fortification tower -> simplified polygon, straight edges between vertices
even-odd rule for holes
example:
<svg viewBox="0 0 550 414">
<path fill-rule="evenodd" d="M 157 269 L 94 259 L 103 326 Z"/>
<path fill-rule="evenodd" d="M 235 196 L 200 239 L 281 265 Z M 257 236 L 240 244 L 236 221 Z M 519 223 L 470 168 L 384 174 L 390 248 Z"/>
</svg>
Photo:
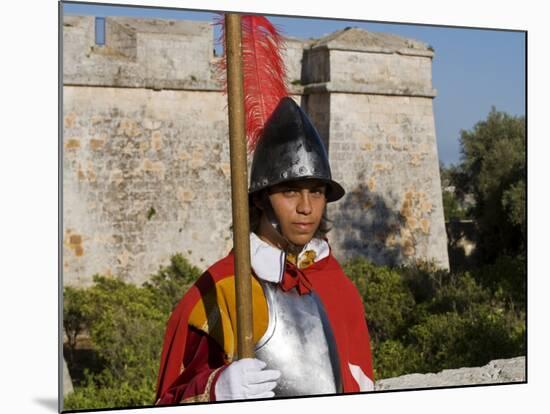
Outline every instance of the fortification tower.
<svg viewBox="0 0 550 414">
<path fill-rule="evenodd" d="M 442 267 L 448 268 L 447 243 L 443 213 L 433 108 L 433 99 L 436 94 L 431 81 L 433 51 L 423 43 L 389 34 L 374 33 L 354 28 L 348 28 L 318 40 L 305 49 L 302 77 L 305 109 L 311 114 L 325 139 L 336 179 L 342 182 L 348 193 L 343 201 L 330 206 L 329 212 L 337 230 L 330 236 L 335 252 L 341 256 L 363 255 L 380 264 L 398 264 L 417 259 L 433 260 Z"/>
</svg>

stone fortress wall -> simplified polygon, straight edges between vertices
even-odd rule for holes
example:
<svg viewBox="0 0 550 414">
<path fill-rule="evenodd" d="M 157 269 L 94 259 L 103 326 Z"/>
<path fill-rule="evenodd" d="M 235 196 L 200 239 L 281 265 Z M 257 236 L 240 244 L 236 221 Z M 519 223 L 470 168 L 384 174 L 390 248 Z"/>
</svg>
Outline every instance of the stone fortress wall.
<svg viewBox="0 0 550 414">
<path fill-rule="evenodd" d="M 226 99 L 216 78 L 213 27 L 207 22 L 177 21 L 106 17 L 106 45 L 95 45 L 93 17 L 65 16 L 63 23 L 63 112 L 62 117 L 63 195 L 63 283 L 87 286 L 95 273 L 118 275 L 133 283 L 141 283 L 161 265 L 167 265 L 171 255 L 179 251 L 202 270 L 227 253 L 232 246 L 228 133 Z M 441 194 L 433 110 L 434 91 L 431 81 L 432 51 L 423 42 L 351 28 L 315 40 L 287 39 L 286 62 L 292 95 L 311 117 L 326 144 L 334 176 L 348 191 L 342 200 L 329 206 L 328 213 L 334 224 L 328 238 L 339 260 L 359 254 L 379 264 L 403 263 L 419 259 L 435 260 L 441 267 L 449 267 Z"/>
</svg>

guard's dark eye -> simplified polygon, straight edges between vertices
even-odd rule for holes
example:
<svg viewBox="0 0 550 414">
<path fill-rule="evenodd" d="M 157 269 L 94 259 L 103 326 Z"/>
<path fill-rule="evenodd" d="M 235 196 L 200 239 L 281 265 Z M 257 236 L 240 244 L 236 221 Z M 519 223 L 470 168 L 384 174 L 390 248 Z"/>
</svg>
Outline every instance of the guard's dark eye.
<svg viewBox="0 0 550 414">
<path fill-rule="evenodd" d="M 286 188 L 283 190 L 283 194 L 286 196 L 294 196 L 298 194 L 298 190 L 297 190 L 293 188 Z"/>
<path fill-rule="evenodd" d="M 315 196 L 320 196 L 325 194 L 325 187 L 318 187 L 311 190 L 311 194 Z"/>
</svg>

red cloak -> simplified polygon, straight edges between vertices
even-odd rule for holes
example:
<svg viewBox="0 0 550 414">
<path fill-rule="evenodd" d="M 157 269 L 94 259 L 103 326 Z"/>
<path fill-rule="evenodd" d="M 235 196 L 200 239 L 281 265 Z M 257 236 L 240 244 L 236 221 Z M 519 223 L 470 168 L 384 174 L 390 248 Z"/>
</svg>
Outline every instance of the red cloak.
<svg viewBox="0 0 550 414">
<path fill-rule="evenodd" d="M 173 404 L 185 401 L 206 401 L 214 399 L 213 384 L 227 362 L 222 349 L 207 335 L 189 327 L 188 323 L 190 314 L 194 306 L 223 279 L 234 276 L 234 257 L 232 252 L 210 267 L 189 290 L 175 308 L 167 324 L 157 385 L 157 404 Z M 343 386 L 343 392 L 358 392 L 365 388 L 365 382 L 374 382 L 371 357 L 370 341 L 361 298 L 356 288 L 343 271 L 331 253 L 329 256 L 301 269 L 322 301 L 333 330 L 339 355 Z M 192 398 L 201 394 L 201 399 Z"/>
</svg>

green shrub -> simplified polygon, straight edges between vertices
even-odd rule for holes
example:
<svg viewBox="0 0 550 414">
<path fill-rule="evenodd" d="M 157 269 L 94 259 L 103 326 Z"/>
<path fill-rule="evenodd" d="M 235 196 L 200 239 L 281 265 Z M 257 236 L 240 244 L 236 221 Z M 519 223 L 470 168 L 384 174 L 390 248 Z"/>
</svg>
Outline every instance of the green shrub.
<svg viewBox="0 0 550 414">
<path fill-rule="evenodd" d="M 370 334 L 376 380 L 416 372 L 437 372 L 445 369 L 483 365 L 493 359 L 514 357 L 525 354 L 525 318 L 524 291 L 525 277 L 521 260 L 503 257 L 491 266 L 486 266 L 473 273 L 454 273 L 439 269 L 430 263 L 420 263 L 391 269 L 384 266 L 376 266 L 363 259 L 356 258 L 344 264 L 344 269 L 358 288 L 363 300 Z"/>
<path fill-rule="evenodd" d="M 149 281 L 144 283 L 143 286 L 151 291 L 155 298 L 156 306 L 168 315 L 184 294 L 199 276 L 202 272 L 196 267 L 190 264 L 179 252 L 171 257 L 169 266 L 160 268 L 158 272 L 150 277 Z"/>
<path fill-rule="evenodd" d="M 70 339 L 84 333 L 89 335 L 92 347 L 97 356 L 96 365 L 85 370 L 83 382 L 75 384 L 74 391 L 64 401 L 65 409 L 83 409 L 150 405 L 154 403 L 156 382 L 166 322 L 173 307 L 196 278 L 200 275 L 200 271 L 191 265 L 180 255 L 176 255 L 171 258 L 170 266 L 161 268 L 144 286 L 136 286 L 114 277 L 94 276 L 92 286 L 87 288 L 66 287 L 64 293 L 64 326 L 73 347 L 77 341 Z"/>
<path fill-rule="evenodd" d="M 111 407 L 122 399 L 126 405 L 136 405 L 151 404 L 154 399 L 155 384 L 167 315 L 155 306 L 155 297 L 152 290 L 128 284 L 116 278 L 95 275 L 93 280 L 94 285 L 79 292 L 79 296 L 83 299 L 81 311 L 94 350 L 98 356 L 99 366 L 85 373 L 83 387 L 75 387 L 75 392 L 65 402 L 67 409 Z M 118 392 L 118 397 L 111 399 Z"/>
<path fill-rule="evenodd" d="M 135 407 L 147 405 L 152 405 L 154 402 L 154 392 L 151 391 L 152 383 L 157 379 L 145 378 L 128 380 L 126 377 L 118 378 L 112 375 L 107 368 L 99 374 L 86 373 L 86 382 L 80 386 L 75 387 L 73 392 L 66 396 L 64 400 L 64 410 L 78 410 L 123 407 Z"/>
<path fill-rule="evenodd" d="M 376 379 L 396 377 L 413 372 L 418 372 L 417 368 L 421 363 L 420 359 L 421 357 L 414 346 L 406 344 L 399 340 L 390 339 L 377 344 L 374 350 L 374 374 Z"/>
<path fill-rule="evenodd" d="M 465 353 L 469 345 L 465 342 L 465 319 L 455 312 L 448 312 L 446 313 L 429 315 L 423 322 L 413 326 L 409 331 L 420 357 L 420 362 L 416 369 L 417 372 L 430 372 L 439 371 L 442 367 L 453 368 L 460 366 L 467 365 Z"/>
<path fill-rule="evenodd" d="M 421 359 L 419 364 L 416 368 L 417 372 L 435 372 L 445 369 L 457 368 L 467 366 L 481 366 L 493 359 L 514 357 L 525 353 L 524 341 L 525 325 L 521 318 L 515 318 L 505 314 L 502 309 L 495 308 L 488 304 L 477 304 L 465 313 L 449 312 L 438 314 L 432 314 L 423 321 L 410 329 L 411 340 L 420 353 Z"/>
<path fill-rule="evenodd" d="M 526 260 L 524 255 L 513 256 L 503 255 L 497 258 L 495 263 L 483 266 L 472 273 L 478 283 L 486 287 L 498 298 L 511 306 L 515 306 L 521 308 L 525 308 L 526 304 L 526 289 L 527 273 Z"/>
<path fill-rule="evenodd" d="M 384 266 L 376 266 L 361 258 L 357 258 L 345 263 L 343 267 L 345 272 L 356 285 L 362 297 L 366 316 L 369 322 L 369 332 L 373 342 L 378 343 L 387 339 L 399 337 L 405 329 L 411 312 L 414 306 L 414 298 L 397 271 Z"/>
<path fill-rule="evenodd" d="M 94 281 L 95 285 L 88 290 L 89 301 L 95 304 L 90 316 L 93 322 L 89 328 L 90 337 L 94 346 L 115 377 L 121 377 L 131 371 L 138 370 L 135 374 L 150 374 L 150 368 L 143 365 L 143 360 L 147 361 L 158 354 L 159 344 L 162 345 L 163 327 L 166 320 L 166 313 L 158 309 L 155 305 L 155 298 L 151 290 L 135 286 L 110 277 L 95 276 Z"/>
<path fill-rule="evenodd" d="M 68 339 L 67 343 L 69 350 L 69 364 L 73 363 L 74 359 L 74 354 L 79 336 L 87 330 L 90 323 L 89 317 L 90 314 L 87 290 L 75 288 L 68 286 L 64 288 L 63 307 L 63 327 Z"/>
</svg>

